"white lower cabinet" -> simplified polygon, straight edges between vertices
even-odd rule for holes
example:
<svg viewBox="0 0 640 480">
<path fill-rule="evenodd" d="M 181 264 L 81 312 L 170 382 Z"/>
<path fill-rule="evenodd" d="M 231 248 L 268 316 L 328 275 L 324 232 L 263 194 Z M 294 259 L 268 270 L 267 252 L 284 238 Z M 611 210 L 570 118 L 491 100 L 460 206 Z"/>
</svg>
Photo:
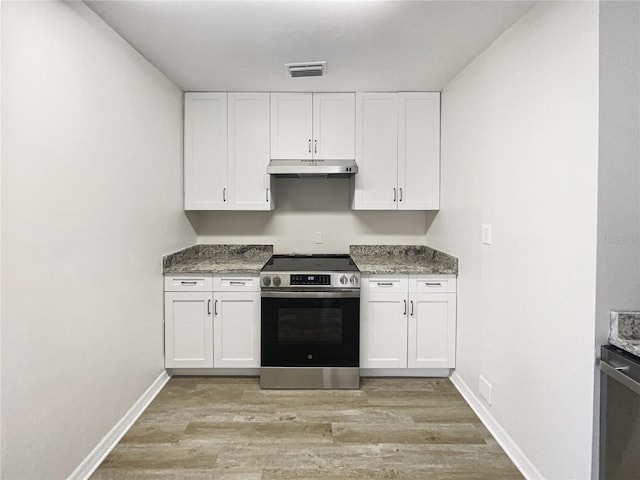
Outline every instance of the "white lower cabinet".
<svg viewBox="0 0 640 480">
<path fill-rule="evenodd" d="M 213 298 L 212 292 L 197 292 L 181 291 L 181 292 L 165 292 L 165 367 L 173 368 L 213 367 L 213 327 L 211 310 Z"/>
<path fill-rule="evenodd" d="M 422 276 L 395 275 L 393 276 L 368 276 L 363 278 L 361 296 L 361 368 L 374 369 L 442 369 L 455 367 L 456 295 L 456 283 L 455 276 L 436 275 Z"/>
<path fill-rule="evenodd" d="M 181 275 L 183 276 L 165 276 L 165 367 L 172 368 L 253 368 L 260 366 L 260 293 L 258 276 L 221 275 Z"/>
<path fill-rule="evenodd" d="M 260 292 L 214 292 L 214 300 L 216 313 L 214 317 L 213 329 L 214 349 L 214 367 L 227 368 L 254 368 L 260 366 Z"/>
</svg>

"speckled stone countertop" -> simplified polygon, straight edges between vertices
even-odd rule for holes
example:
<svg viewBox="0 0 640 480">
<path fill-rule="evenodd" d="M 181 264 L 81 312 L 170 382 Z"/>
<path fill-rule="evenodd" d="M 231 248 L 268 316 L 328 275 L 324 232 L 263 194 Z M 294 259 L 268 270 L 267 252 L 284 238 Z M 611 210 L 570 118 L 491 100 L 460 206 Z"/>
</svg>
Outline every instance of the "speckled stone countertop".
<svg viewBox="0 0 640 480">
<path fill-rule="evenodd" d="M 637 356 L 640 356 L 640 311 L 610 311 L 609 334 L 609 342 Z"/>
<path fill-rule="evenodd" d="M 425 246 L 413 245 L 350 245 L 350 256 L 362 273 L 367 274 L 458 274 L 458 258 Z"/>
<path fill-rule="evenodd" d="M 258 273 L 273 254 L 273 245 L 234 245 L 198 244 L 163 257 L 163 274 L 181 273 Z"/>
</svg>

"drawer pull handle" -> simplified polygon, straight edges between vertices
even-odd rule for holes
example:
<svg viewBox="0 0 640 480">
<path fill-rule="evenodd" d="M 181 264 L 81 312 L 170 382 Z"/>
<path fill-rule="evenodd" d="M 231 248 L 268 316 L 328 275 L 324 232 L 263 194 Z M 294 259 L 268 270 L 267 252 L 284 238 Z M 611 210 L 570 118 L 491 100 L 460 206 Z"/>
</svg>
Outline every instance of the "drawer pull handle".
<svg viewBox="0 0 640 480">
<path fill-rule="evenodd" d="M 218 300 L 215 300 L 214 305 L 214 315 L 216 316 L 218 315 L 217 306 Z"/>
<path fill-rule="evenodd" d="M 376 284 L 380 287 L 392 287 L 393 285 L 393 283 L 391 282 L 379 282 Z"/>
<path fill-rule="evenodd" d="M 406 315 L 407 313 L 407 301 L 405 300 L 403 300 L 404 304 L 404 310 L 403 315 Z"/>
<path fill-rule="evenodd" d="M 425 285 L 428 286 L 442 286 L 442 283 L 440 282 L 425 282 Z"/>
<path fill-rule="evenodd" d="M 195 281 L 181 281 L 181 285 L 186 286 L 196 286 L 197 284 L 197 282 Z"/>
<path fill-rule="evenodd" d="M 210 300 L 209 298 L 208 303 L 207 309 L 208 315 L 211 315 L 211 299 Z"/>
<path fill-rule="evenodd" d="M 230 281 L 230 285 L 233 286 L 244 286 L 245 284 L 245 282 L 243 281 Z"/>
<path fill-rule="evenodd" d="M 412 301 L 410 301 L 411 310 L 410 313 L 411 316 L 414 316 L 414 302 Z"/>
</svg>

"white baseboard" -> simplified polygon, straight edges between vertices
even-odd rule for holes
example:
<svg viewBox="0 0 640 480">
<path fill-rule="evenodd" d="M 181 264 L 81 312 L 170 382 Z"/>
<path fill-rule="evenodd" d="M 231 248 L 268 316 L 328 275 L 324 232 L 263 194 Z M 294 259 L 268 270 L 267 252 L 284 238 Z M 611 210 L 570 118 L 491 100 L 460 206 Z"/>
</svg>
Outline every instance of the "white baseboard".
<svg viewBox="0 0 640 480">
<path fill-rule="evenodd" d="M 528 480 L 545 480 L 542 475 L 508 434 L 496 420 L 483 403 L 473 392 L 460 376 L 455 372 L 451 375 L 450 379 L 459 392 L 505 452 L 522 474 Z"/>
<path fill-rule="evenodd" d="M 87 456 L 70 476 L 66 480 L 87 480 L 95 471 L 106 457 L 135 422 L 161 390 L 171 377 L 164 370 L 151 385 L 125 414 L 98 444 L 91 453 Z"/>
</svg>

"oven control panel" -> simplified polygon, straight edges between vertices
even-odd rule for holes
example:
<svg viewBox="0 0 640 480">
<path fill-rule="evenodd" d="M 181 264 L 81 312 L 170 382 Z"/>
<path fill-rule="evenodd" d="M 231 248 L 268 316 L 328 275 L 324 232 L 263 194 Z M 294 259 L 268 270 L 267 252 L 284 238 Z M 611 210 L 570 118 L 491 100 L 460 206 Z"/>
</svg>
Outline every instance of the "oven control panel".
<svg viewBox="0 0 640 480">
<path fill-rule="evenodd" d="M 310 285 L 331 286 L 331 275 L 323 274 L 310 275 L 306 274 L 291 274 L 290 277 L 290 286 Z"/>
<path fill-rule="evenodd" d="M 320 288 L 360 288 L 360 275 L 358 272 L 354 273 L 310 273 L 288 272 L 261 272 L 260 277 L 260 283 L 263 288 L 293 288 L 297 287 Z"/>
</svg>

